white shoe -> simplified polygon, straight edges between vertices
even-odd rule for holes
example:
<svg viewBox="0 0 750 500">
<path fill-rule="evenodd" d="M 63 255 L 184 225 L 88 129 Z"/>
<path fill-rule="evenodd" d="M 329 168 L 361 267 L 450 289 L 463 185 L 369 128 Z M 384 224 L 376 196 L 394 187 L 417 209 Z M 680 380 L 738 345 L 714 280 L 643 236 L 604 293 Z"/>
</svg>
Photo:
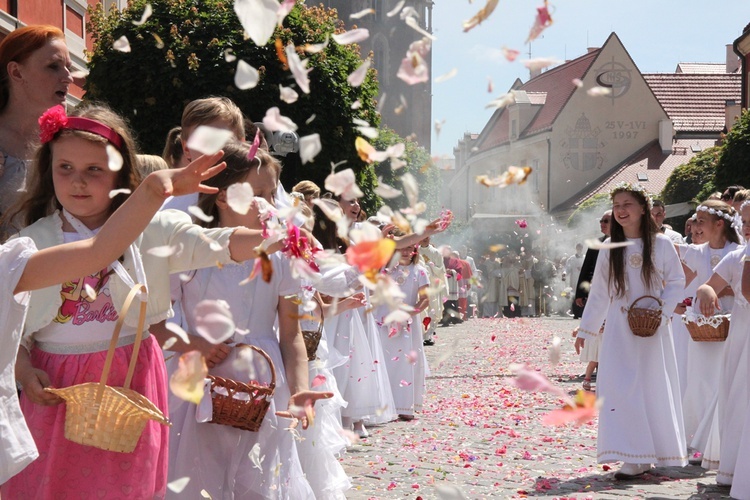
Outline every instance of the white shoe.
<svg viewBox="0 0 750 500">
<path fill-rule="evenodd" d="M 369 437 L 369 433 L 365 427 L 363 422 L 362 421 L 358 421 L 353 424 L 353 429 L 354 433 L 358 435 L 361 439 L 367 438 Z"/>
<path fill-rule="evenodd" d="M 651 469 L 651 464 L 640 464 L 624 463 L 621 467 L 618 472 L 614 474 L 615 479 L 621 480 L 625 480 L 632 479 L 639 476 L 643 474 Z"/>
</svg>

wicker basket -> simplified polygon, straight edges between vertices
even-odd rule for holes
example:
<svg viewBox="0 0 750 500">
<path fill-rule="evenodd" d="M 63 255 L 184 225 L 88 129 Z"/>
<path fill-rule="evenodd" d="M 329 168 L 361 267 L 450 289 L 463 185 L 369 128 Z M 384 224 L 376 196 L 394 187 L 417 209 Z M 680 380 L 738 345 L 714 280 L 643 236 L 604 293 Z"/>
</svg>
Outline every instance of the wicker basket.
<svg viewBox="0 0 750 500">
<path fill-rule="evenodd" d="M 699 324 L 695 322 L 685 322 L 685 325 L 690 334 L 693 341 L 700 342 L 724 342 L 728 336 L 730 321 L 729 317 L 723 315 L 717 327 L 715 327 L 710 324 Z"/>
<path fill-rule="evenodd" d="M 654 335 L 660 326 L 662 319 L 662 303 L 660 299 L 649 295 L 645 295 L 635 300 L 627 310 L 628 323 L 630 328 L 634 335 L 641 337 L 650 337 Z M 659 309 L 636 307 L 638 302 L 649 297 L 660 304 Z"/>
<path fill-rule="evenodd" d="M 316 330 L 302 330 L 302 333 L 306 348 L 308 359 L 308 361 L 314 361 L 317 357 L 316 353 L 322 336 L 322 332 L 324 324 L 323 308 L 321 303 L 314 294 L 313 298 L 317 304 L 320 311 L 320 317 L 318 327 Z"/>
<path fill-rule="evenodd" d="M 146 302 L 141 302 L 140 315 L 133 351 L 125 382 L 123 387 L 113 387 L 106 385 L 120 331 L 133 299 L 139 291 L 146 293 L 146 288 L 142 285 L 135 285 L 128 295 L 117 321 L 107 355 L 101 378 L 99 383 L 86 383 L 60 389 L 45 388 L 66 401 L 66 411 L 64 435 L 69 440 L 80 444 L 94 447 L 109 451 L 128 453 L 133 451 L 148 421 L 153 420 L 164 425 L 171 425 L 165 415 L 146 397 L 129 388 L 134 371 L 141 342 L 146 312 Z"/>
<path fill-rule="evenodd" d="M 248 345 L 255 351 L 264 357 L 269 365 L 271 374 L 271 382 L 267 387 L 250 383 L 244 383 L 212 375 L 207 375 L 211 382 L 211 393 L 213 414 L 210 422 L 255 432 L 259 430 L 270 404 L 275 388 L 276 379 L 274 363 L 266 352 L 256 346 Z M 249 399 L 236 398 L 237 393 L 247 395 Z M 222 388 L 224 392 L 218 392 L 216 388 Z"/>
</svg>

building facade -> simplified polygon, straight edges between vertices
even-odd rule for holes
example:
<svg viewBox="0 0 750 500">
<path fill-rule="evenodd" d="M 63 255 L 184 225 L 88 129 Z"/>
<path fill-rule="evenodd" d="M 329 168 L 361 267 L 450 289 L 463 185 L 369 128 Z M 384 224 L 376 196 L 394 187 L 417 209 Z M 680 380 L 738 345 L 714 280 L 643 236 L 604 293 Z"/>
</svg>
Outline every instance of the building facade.
<svg viewBox="0 0 750 500">
<path fill-rule="evenodd" d="M 411 137 L 421 146 L 430 152 L 431 142 L 432 104 L 431 79 L 424 83 L 409 85 L 396 76 L 401 63 L 411 43 L 422 38 L 420 34 L 406 25 L 397 13 L 389 16 L 390 11 L 398 4 L 397 0 L 322 0 L 322 4 L 327 7 L 336 9 L 340 18 L 348 29 L 356 27 L 369 29 L 370 37 L 360 43 L 363 59 L 372 53 L 372 65 L 377 71 L 380 88 L 379 107 L 383 124 L 393 129 L 402 137 Z M 432 33 L 432 0 L 416 0 L 408 3 L 416 12 L 420 27 L 428 32 Z M 350 19 L 351 14 L 370 8 L 375 12 L 358 19 Z M 427 66 L 431 68 L 431 51 L 426 58 Z"/>
<path fill-rule="evenodd" d="M 477 138 L 467 147 L 467 137 L 462 138 L 455 151 L 456 169 L 448 190 L 455 204 L 444 201 L 459 218 L 488 229 L 506 230 L 514 215 L 536 212 L 566 218 L 581 202 L 621 181 L 640 183 L 652 193 L 660 193 L 674 168 L 685 163 L 698 152 L 717 143 L 739 109 L 740 81 L 736 56 L 732 53 L 722 74 L 712 67 L 710 73 L 694 73 L 701 65 L 679 64 L 677 73 L 642 74 L 616 34 L 612 33 L 600 48 L 592 48 L 585 54 L 523 82 L 517 80 L 511 89 L 515 99 L 513 103 L 496 111 Z M 499 189 L 486 187 L 474 181 L 479 174 L 498 175 L 512 165 L 533 167 L 527 184 Z"/>
</svg>

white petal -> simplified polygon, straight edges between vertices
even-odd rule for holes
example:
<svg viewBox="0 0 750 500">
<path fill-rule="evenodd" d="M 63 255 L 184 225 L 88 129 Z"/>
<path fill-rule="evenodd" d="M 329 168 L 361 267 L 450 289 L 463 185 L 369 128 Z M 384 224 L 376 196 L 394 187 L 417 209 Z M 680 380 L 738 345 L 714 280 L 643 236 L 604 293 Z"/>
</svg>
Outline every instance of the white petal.
<svg viewBox="0 0 750 500">
<path fill-rule="evenodd" d="M 607 87 L 597 86 L 596 86 L 587 90 L 587 94 L 590 96 L 604 96 L 611 95 L 612 93 L 612 89 Z"/>
<path fill-rule="evenodd" d="M 398 309 L 389 313 L 383 320 L 384 324 L 388 324 L 396 322 L 397 323 L 403 323 L 407 321 L 411 318 L 411 314 L 403 310 Z"/>
<path fill-rule="evenodd" d="M 360 109 L 362 105 L 361 101 L 358 99 L 351 105 L 351 109 L 354 110 Z"/>
<path fill-rule="evenodd" d="M 386 151 L 388 157 L 393 158 L 398 158 L 404 155 L 405 149 L 405 143 L 398 143 L 388 147 Z"/>
<path fill-rule="evenodd" d="M 266 45 L 272 36 L 277 24 L 278 16 L 278 12 L 280 5 L 277 0 L 234 0 L 234 9 L 243 28 L 250 38 L 257 46 L 262 47 Z"/>
<path fill-rule="evenodd" d="M 357 129 L 361 134 L 362 135 L 370 139 L 377 139 L 379 135 L 379 131 L 377 128 L 368 126 L 366 127 L 357 127 Z"/>
<path fill-rule="evenodd" d="M 413 175 L 409 173 L 405 173 L 401 179 L 404 189 L 406 195 L 412 207 L 418 202 L 418 198 L 419 188 L 416 179 Z"/>
<path fill-rule="evenodd" d="M 113 43 L 113 48 L 118 51 L 122 52 L 127 53 L 131 52 L 131 48 L 127 37 L 123 35 L 119 38 Z"/>
<path fill-rule="evenodd" d="M 306 125 L 308 125 L 314 121 L 316 117 L 316 114 L 312 114 L 305 122 Z"/>
<path fill-rule="evenodd" d="M 171 322 L 167 322 L 165 325 L 166 329 L 173 333 L 181 340 L 186 344 L 190 344 L 189 335 L 178 324 Z"/>
<path fill-rule="evenodd" d="M 382 178 L 378 178 L 378 186 L 374 190 L 376 194 L 383 198 L 388 199 L 396 198 L 402 195 L 403 193 L 397 189 L 389 185 L 382 182 Z"/>
<path fill-rule="evenodd" d="M 109 194 L 110 200 L 119 194 L 130 194 L 132 191 L 129 189 L 124 188 L 120 189 L 111 190 Z"/>
<path fill-rule="evenodd" d="M 231 47 L 224 50 L 224 55 L 225 61 L 229 63 L 234 62 L 237 58 L 232 48 Z"/>
<path fill-rule="evenodd" d="M 258 469 L 262 472 L 262 463 L 266 455 L 260 456 L 260 443 L 255 443 L 248 455 L 254 468 Z"/>
<path fill-rule="evenodd" d="M 217 152 L 229 141 L 235 136 L 232 131 L 204 125 L 199 125 L 192 133 L 187 142 L 187 148 L 194 151 L 207 155 L 211 155 Z"/>
<path fill-rule="evenodd" d="M 107 144 L 106 149 L 107 154 L 108 158 L 108 169 L 114 172 L 120 171 L 123 165 L 123 158 L 119 151 L 112 144 Z"/>
<path fill-rule="evenodd" d="M 230 208 L 235 212 L 239 214 L 246 215 L 250 208 L 254 198 L 254 191 L 252 186 L 247 182 L 231 184 L 226 191 L 226 201 Z"/>
<path fill-rule="evenodd" d="M 183 477 L 170 482 L 167 486 L 169 490 L 173 492 L 178 494 L 182 492 L 189 482 L 191 477 Z"/>
<path fill-rule="evenodd" d="M 230 338 L 234 333 L 235 327 L 232 315 L 226 302 L 219 300 L 203 300 L 197 304 L 193 312 L 195 317 L 196 331 L 207 340 L 214 344 L 219 344 Z"/>
<path fill-rule="evenodd" d="M 322 148 L 319 134 L 317 133 L 306 136 L 300 138 L 300 152 L 301 160 L 303 164 L 313 161 L 314 157 L 321 152 Z"/>
<path fill-rule="evenodd" d="M 356 180 L 354 172 L 352 169 L 346 169 L 337 173 L 333 173 L 328 176 L 325 181 L 325 188 L 336 195 L 348 200 L 362 197 L 363 194 L 356 184 Z"/>
<path fill-rule="evenodd" d="M 278 107 L 272 107 L 267 110 L 263 122 L 264 126 L 270 131 L 292 132 L 297 130 L 297 125 L 289 118 L 281 115 Z"/>
<path fill-rule="evenodd" d="M 95 290 L 88 283 L 84 283 L 84 288 L 88 297 L 90 303 L 96 300 L 97 294 Z"/>
<path fill-rule="evenodd" d="M 449 72 L 439 76 L 434 79 L 435 83 L 441 83 L 450 79 L 454 77 L 458 74 L 458 72 L 457 68 L 452 68 Z"/>
<path fill-rule="evenodd" d="M 387 13 L 387 17 L 392 17 L 396 15 L 400 12 L 404 5 L 405 4 L 405 0 L 400 0 L 392 10 Z"/>
<path fill-rule="evenodd" d="M 133 21 L 134 26 L 139 26 L 143 25 L 146 21 L 152 14 L 153 12 L 151 4 L 146 4 L 144 11 L 140 20 L 141 21 Z"/>
<path fill-rule="evenodd" d="M 146 253 L 158 257 L 165 258 L 180 253 L 185 246 L 181 243 L 178 245 L 172 246 L 166 245 L 149 248 Z"/>
<path fill-rule="evenodd" d="M 367 75 L 367 72 L 371 64 L 371 60 L 368 58 L 352 73 L 347 77 L 347 80 L 351 86 L 355 87 L 359 87 L 364 81 Z"/>
<path fill-rule="evenodd" d="M 213 251 L 219 251 L 223 250 L 222 245 L 218 242 L 212 239 L 201 232 L 197 234 L 205 243 L 209 244 L 209 248 Z M 197 209 L 197 207 L 188 207 L 188 212 L 192 208 Z M 212 216 L 210 219 L 213 220 Z M 208 216 L 203 215 L 208 218 Z"/>
<path fill-rule="evenodd" d="M 199 219 L 205 222 L 210 222 L 213 220 L 213 216 L 206 215 L 198 206 L 192 205 L 187 209 L 190 214 Z"/>
<path fill-rule="evenodd" d="M 354 19 L 359 19 L 366 16 L 370 14 L 374 14 L 375 10 L 372 8 L 368 8 L 360 11 L 356 13 L 350 14 L 349 18 Z"/>
<path fill-rule="evenodd" d="M 337 43 L 341 45 L 356 43 L 365 40 L 369 37 L 369 30 L 362 28 L 358 28 L 339 34 L 334 34 L 330 37 Z"/>
<path fill-rule="evenodd" d="M 427 38 L 433 41 L 437 39 L 436 37 L 422 28 L 416 18 L 409 16 L 404 19 L 404 22 L 410 27 Z"/>
<path fill-rule="evenodd" d="M 584 243 L 589 249 L 594 249 L 598 250 L 605 249 L 610 249 L 629 246 L 635 243 L 632 241 L 612 242 L 609 240 L 602 242 L 595 238 L 585 240 Z"/>
<path fill-rule="evenodd" d="M 522 64 L 527 68 L 531 70 L 538 70 L 543 69 L 550 66 L 556 65 L 561 63 L 561 61 L 557 59 L 553 58 L 536 58 L 522 61 Z"/>
<path fill-rule="evenodd" d="M 299 96 L 297 92 L 292 89 L 292 88 L 279 85 L 280 93 L 280 99 L 284 102 L 291 104 L 297 101 Z"/>
<path fill-rule="evenodd" d="M 307 68 L 308 59 L 301 60 L 295 49 L 294 44 L 290 44 L 285 47 L 285 52 L 290 70 L 297 84 L 304 93 L 309 94 L 310 90 L 309 73 L 312 70 Z"/>
<path fill-rule="evenodd" d="M 239 60 L 236 68 L 234 80 L 235 85 L 241 90 L 247 90 L 256 87 L 259 81 L 259 72 L 249 64 L 242 60 Z"/>
</svg>

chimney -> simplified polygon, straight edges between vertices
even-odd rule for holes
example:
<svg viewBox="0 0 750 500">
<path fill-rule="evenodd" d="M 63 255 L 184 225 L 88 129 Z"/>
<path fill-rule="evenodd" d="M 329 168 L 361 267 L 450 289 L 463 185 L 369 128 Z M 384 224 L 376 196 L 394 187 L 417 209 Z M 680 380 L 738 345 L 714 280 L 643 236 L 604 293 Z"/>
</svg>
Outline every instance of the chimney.
<svg viewBox="0 0 750 500">
<path fill-rule="evenodd" d="M 734 51 L 732 44 L 726 44 L 726 73 L 730 73 L 730 74 L 738 72 L 741 63 L 739 58 Z"/>
<path fill-rule="evenodd" d="M 659 123 L 659 143 L 663 154 L 667 154 L 671 153 L 672 149 L 672 144 L 674 132 L 673 124 L 671 120 L 660 120 Z"/>
<path fill-rule="evenodd" d="M 730 131 L 741 113 L 741 105 L 734 100 L 727 100 L 725 103 L 725 126 L 726 132 Z"/>
<path fill-rule="evenodd" d="M 588 47 L 587 49 L 587 53 L 589 54 L 598 50 L 599 50 L 599 47 Z"/>
<path fill-rule="evenodd" d="M 530 73 L 530 79 L 532 79 L 542 74 L 542 69 L 540 68 L 529 69 Z"/>
</svg>

